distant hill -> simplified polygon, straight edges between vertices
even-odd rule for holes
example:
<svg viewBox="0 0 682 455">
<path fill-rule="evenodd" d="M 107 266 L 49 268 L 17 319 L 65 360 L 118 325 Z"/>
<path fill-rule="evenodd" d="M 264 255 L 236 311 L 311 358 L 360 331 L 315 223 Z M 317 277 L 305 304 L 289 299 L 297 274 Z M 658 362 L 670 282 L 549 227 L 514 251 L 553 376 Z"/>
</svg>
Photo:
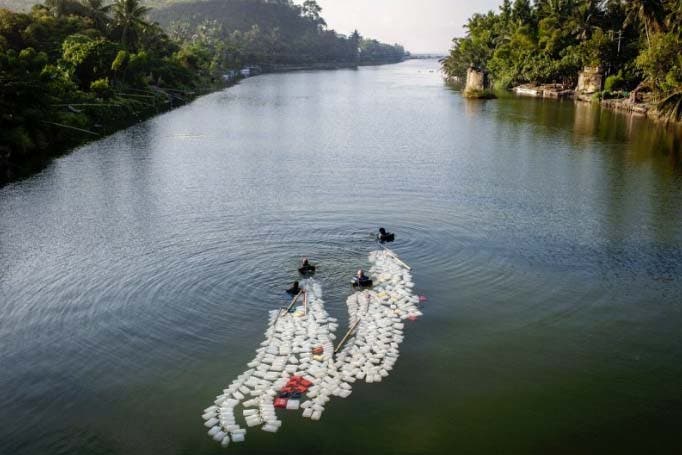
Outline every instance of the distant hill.
<svg viewBox="0 0 682 455">
<path fill-rule="evenodd" d="M 406 55 L 402 46 L 384 44 L 375 40 L 363 39 L 357 32 L 347 37 L 327 28 L 320 9 L 315 2 L 306 2 L 303 6 L 295 4 L 289 0 L 207 0 L 191 2 L 180 2 L 152 10 L 149 15 L 152 20 L 157 22 L 176 39 L 187 42 L 196 40 L 221 41 L 234 48 L 240 49 L 239 60 L 245 63 L 303 64 L 331 62 L 348 63 L 384 63 L 401 61 Z"/>
<path fill-rule="evenodd" d="M 290 0 L 210 0 L 194 1 L 172 0 L 145 0 L 144 4 L 152 8 L 148 15 L 149 20 L 159 23 L 176 42 L 201 45 L 222 58 L 220 64 L 231 66 L 250 64 L 270 66 L 284 65 L 335 64 L 373 64 L 398 62 L 405 58 L 406 52 L 401 46 L 382 43 L 371 39 L 363 39 L 357 32 L 347 37 L 327 28 L 320 7 L 312 0 L 299 5 Z M 0 5 L 16 11 L 28 11 L 38 1 L 32 0 L 0 0 Z M 105 1 L 112 4 L 114 0 Z"/>
</svg>

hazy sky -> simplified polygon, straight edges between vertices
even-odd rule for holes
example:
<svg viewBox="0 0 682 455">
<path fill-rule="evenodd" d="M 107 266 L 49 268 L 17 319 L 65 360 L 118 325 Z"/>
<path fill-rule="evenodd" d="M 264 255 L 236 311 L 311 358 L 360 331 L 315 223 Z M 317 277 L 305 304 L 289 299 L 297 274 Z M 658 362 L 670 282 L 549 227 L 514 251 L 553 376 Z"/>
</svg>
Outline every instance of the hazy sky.
<svg viewBox="0 0 682 455">
<path fill-rule="evenodd" d="M 452 37 L 463 35 L 462 25 L 471 14 L 497 8 L 502 0 L 481 0 L 475 1 L 453 0 L 318 0 L 329 27 L 346 34 L 357 28 L 363 35 L 391 43 L 400 43 L 413 52 L 434 52 L 445 53 L 449 48 Z"/>
</svg>

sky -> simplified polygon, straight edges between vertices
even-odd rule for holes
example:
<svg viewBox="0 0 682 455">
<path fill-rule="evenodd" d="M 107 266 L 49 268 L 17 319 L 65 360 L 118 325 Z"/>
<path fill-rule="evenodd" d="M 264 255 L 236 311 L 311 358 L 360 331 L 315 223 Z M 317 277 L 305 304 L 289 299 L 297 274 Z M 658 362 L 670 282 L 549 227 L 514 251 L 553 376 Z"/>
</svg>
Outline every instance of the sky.
<svg viewBox="0 0 682 455">
<path fill-rule="evenodd" d="M 449 49 L 452 38 L 464 34 L 463 25 L 474 12 L 486 12 L 491 9 L 497 9 L 502 0 L 479 0 L 475 1 L 453 0 L 316 0 L 323 9 L 322 14 L 330 27 L 341 33 L 348 34 L 357 28 L 363 36 L 374 38 L 385 42 L 402 44 L 409 51 L 415 53 L 446 53 Z"/>
</svg>

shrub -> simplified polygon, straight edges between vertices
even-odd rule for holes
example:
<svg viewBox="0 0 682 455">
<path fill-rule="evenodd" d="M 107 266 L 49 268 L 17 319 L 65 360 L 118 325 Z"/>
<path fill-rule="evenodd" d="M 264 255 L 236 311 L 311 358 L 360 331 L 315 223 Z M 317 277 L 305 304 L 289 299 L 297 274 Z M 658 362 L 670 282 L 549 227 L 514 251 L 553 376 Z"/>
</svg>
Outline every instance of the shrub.
<svg viewBox="0 0 682 455">
<path fill-rule="evenodd" d="M 615 90 L 619 90 L 623 88 L 625 84 L 625 81 L 620 71 L 617 75 L 611 75 L 607 77 L 604 86 L 604 90 L 607 92 L 611 92 Z"/>
<path fill-rule="evenodd" d="M 97 97 L 102 98 L 110 98 L 112 95 L 112 91 L 109 82 L 108 78 L 103 78 L 93 81 L 90 85 L 90 89 Z"/>
</svg>

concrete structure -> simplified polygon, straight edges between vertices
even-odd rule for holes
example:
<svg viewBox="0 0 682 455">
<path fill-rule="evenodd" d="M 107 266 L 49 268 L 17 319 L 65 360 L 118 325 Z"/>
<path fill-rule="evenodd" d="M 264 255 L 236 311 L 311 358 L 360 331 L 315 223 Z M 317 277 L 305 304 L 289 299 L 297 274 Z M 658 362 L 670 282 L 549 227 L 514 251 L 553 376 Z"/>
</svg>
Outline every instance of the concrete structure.
<svg viewBox="0 0 682 455">
<path fill-rule="evenodd" d="M 601 67 L 591 67 L 587 66 L 579 73 L 578 84 L 576 90 L 576 92 L 582 95 L 590 95 L 601 91 L 603 82 L 603 73 Z"/>
<path fill-rule="evenodd" d="M 487 73 L 472 66 L 467 71 L 467 78 L 465 88 L 462 94 L 466 97 L 481 98 L 491 97 L 493 95 L 489 92 L 490 86 L 490 82 Z"/>
</svg>

